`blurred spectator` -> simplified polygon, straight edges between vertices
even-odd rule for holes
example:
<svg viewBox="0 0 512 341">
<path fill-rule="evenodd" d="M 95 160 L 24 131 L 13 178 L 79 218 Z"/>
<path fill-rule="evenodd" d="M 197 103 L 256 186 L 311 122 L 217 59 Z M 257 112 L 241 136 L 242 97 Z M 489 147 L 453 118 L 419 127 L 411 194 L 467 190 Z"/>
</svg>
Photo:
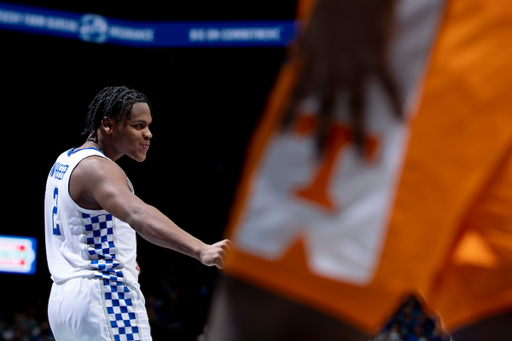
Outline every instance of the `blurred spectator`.
<svg viewBox="0 0 512 341">
<path fill-rule="evenodd" d="M 49 326 L 46 310 L 46 306 L 41 300 L 37 300 L 34 304 L 26 307 L 19 307 L 15 308 L 11 307 L 3 307 L 0 311 L 0 341 L 53 341 L 55 340 Z"/>
<path fill-rule="evenodd" d="M 393 323 L 388 331 L 384 334 L 385 336 L 384 340 L 387 341 L 400 341 L 402 340 L 400 330 L 400 325 L 397 323 Z"/>
<path fill-rule="evenodd" d="M 394 315 L 383 328 L 380 334 L 374 337 L 372 341 L 449 341 L 451 338 L 442 331 L 435 316 L 430 316 L 421 305 L 420 301 L 414 296 L 409 296 L 404 301 Z"/>
</svg>

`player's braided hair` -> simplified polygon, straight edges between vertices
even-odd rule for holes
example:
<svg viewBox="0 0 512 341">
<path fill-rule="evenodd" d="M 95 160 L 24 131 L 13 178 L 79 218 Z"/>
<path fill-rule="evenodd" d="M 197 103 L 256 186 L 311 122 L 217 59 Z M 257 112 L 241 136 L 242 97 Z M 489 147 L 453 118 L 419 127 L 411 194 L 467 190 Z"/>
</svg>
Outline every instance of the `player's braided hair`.
<svg viewBox="0 0 512 341">
<path fill-rule="evenodd" d="M 120 120 L 124 112 L 129 120 L 131 111 L 135 103 L 147 103 L 151 111 L 151 107 L 149 102 L 145 95 L 134 89 L 129 88 L 125 86 L 114 86 L 112 87 L 106 87 L 98 93 L 88 107 L 88 112 L 86 120 L 86 125 L 82 135 L 89 136 L 94 135 L 96 131 L 100 126 L 103 119 L 106 118 L 112 118 Z"/>
</svg>

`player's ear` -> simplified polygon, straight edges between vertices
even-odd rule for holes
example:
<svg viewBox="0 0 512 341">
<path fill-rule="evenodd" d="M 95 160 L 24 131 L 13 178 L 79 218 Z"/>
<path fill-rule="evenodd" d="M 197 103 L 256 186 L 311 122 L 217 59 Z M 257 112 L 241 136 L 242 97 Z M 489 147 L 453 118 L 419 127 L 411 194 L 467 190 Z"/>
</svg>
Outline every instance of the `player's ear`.
<svg viewBox="0 0 512 341">
<path fill-rule="evenodd" d="M 113 120 L 110 118 L 104 117 L 101 123 L 101 129 L 105 131 L 107 134 L 111 134 L 113 130 Z"/>
</svg>

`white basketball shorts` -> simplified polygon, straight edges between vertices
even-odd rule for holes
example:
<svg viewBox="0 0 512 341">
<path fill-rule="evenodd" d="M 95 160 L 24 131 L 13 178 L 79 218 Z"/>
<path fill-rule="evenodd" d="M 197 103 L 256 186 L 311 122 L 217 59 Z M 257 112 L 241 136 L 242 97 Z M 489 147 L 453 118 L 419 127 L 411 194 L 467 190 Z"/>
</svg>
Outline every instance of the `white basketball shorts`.
<svg viewBox="0 0 512 341">
<path fill-rule="evenodd" d="M 129 285 L 103 278 L 73 278 L 61 284 L 54 283 L 51 290 L 48 308 L 48 314 L 50 326 L 57 341 L 95 341 L 99 340 L 120 341 L 130 340 L 151 341 L 150 328 L 144 298 L 139 289 Z"/>
</svg>

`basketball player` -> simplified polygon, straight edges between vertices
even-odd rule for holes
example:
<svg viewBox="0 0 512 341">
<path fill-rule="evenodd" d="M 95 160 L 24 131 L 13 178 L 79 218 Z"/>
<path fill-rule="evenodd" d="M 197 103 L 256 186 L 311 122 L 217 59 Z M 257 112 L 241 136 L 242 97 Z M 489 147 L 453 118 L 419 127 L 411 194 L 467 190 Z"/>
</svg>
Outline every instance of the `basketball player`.
<svg viewBox="0 0 512 341">
<path fill-rule="evenodd" d="M 438 313 L 443 325 L 455 341 L 504 340 L 512 336 L 512 95 L 512 5 L 501 1 L 471 0 L 319 0 L 299 2 L 299 16 L 305 24 L 304 33 L 280 72 L 250 146 L 227 235 L 233 241 L 224 276 L 217 289 L 209 320 L 209 341 L 254 340 L 364 340 L 378 331 L 407 293 L 420 294 L 430 309 Z"/>
<path fill-rule="evenodd" d="M 154 244 L 175 250 L 195 258 L 208 266 L 224 267 L 224 255 L 229 242 L 225 240 L 212 245 L 207 245 L 185 232 L 155 208 L 146 204 L 134 194 L 132 186 L 125 174 L 115 161 L 124 155 L 140 162 L 145 160 L 152 135 L 149 128 L 152 118 L 149 102 L 144 95 L 135 90 L 124 87 L 108 87 L 99 92 L 90 105 L 85 132 L 88 140 L 81 146 L 67 151 L 59 156 L 48 176 L 45 198 L 45 233 L 48 264 L 53 282 L 48 311 L 51 328 L 57 340 L 151 340 L 148 319 L 139 285 L 136 258 L 136 233 Z"/>
</svg>

